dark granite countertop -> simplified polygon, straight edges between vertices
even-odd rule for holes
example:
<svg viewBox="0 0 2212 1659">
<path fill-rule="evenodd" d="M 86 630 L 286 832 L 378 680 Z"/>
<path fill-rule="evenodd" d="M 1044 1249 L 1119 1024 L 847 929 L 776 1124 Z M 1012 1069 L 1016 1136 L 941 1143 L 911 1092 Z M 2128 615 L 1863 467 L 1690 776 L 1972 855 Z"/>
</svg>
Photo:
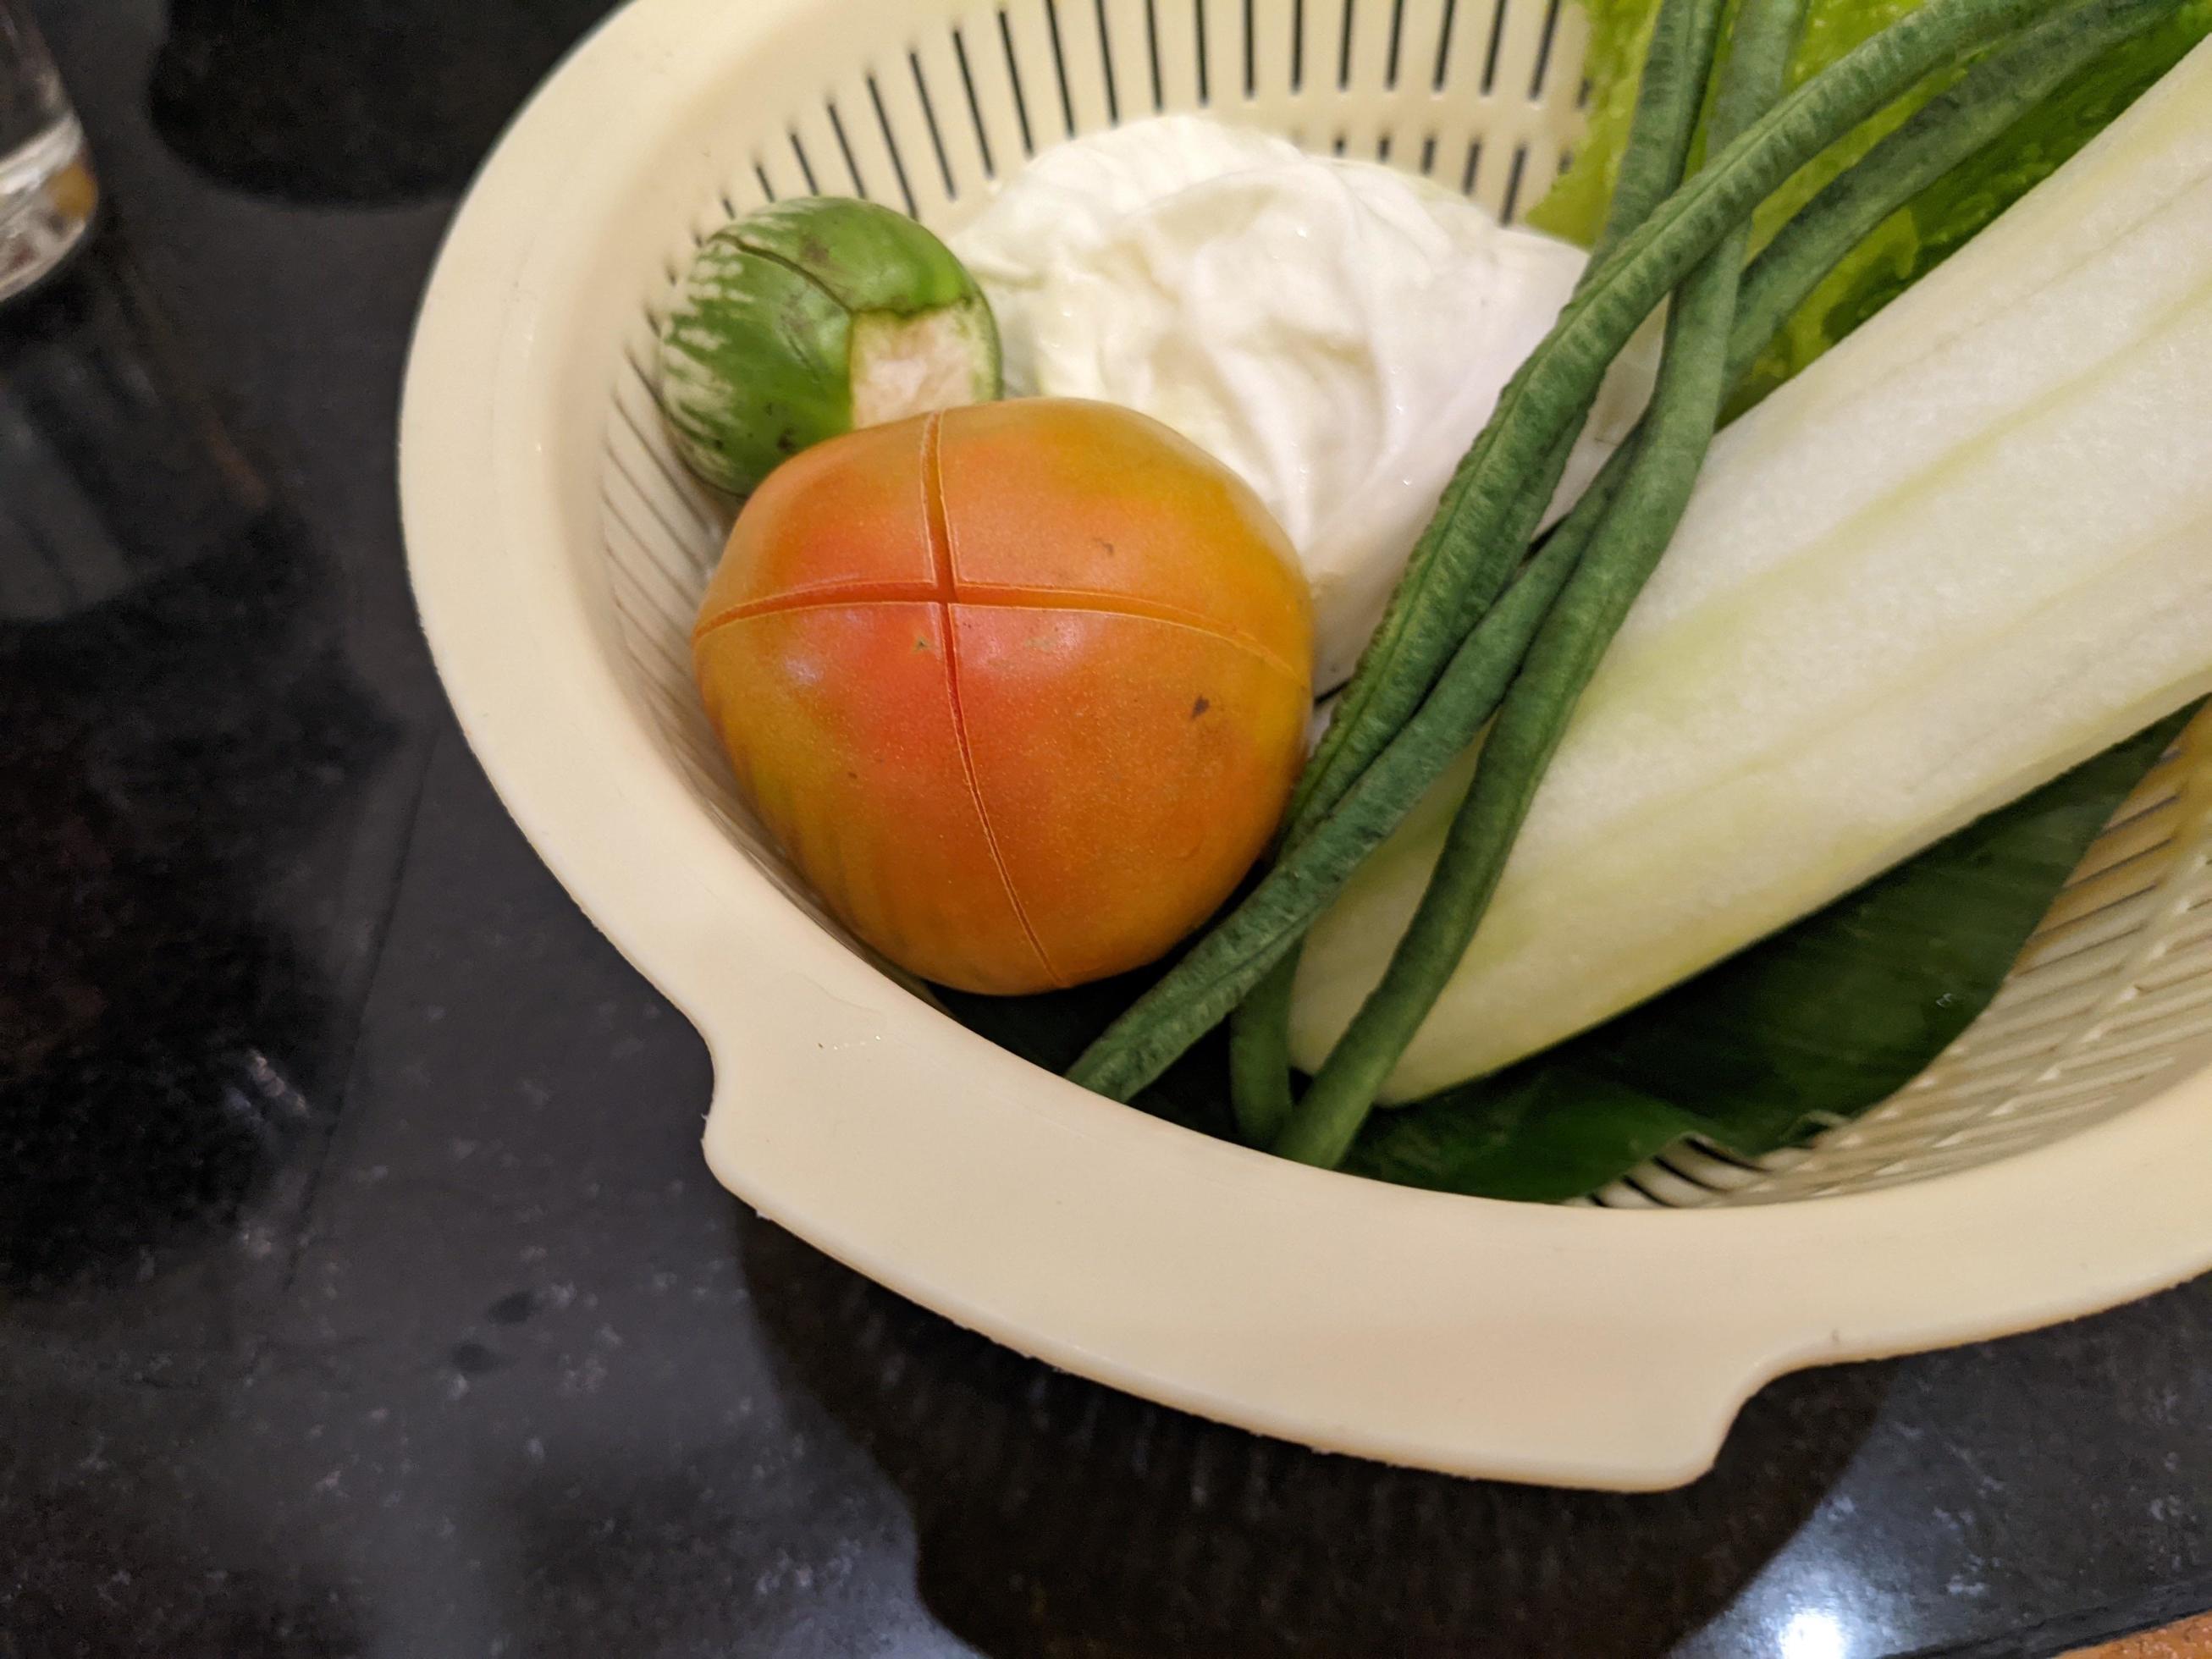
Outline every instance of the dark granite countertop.
<svg viewBox="0 0 2212 1659">
<path fill-rule="evenodd" d="M 112 211 L 75 272 L 0 320 L 0 1656 L 919 1655 L 1680 1655 L 1844 1659 L 1925 1650 L 2039 1654 L 2212 1604 L 2212 1280 L 2061 1329 L 1959 1352 L 1789 1378 L 1752 1403 L 1714 1474 L 1679 1494 L 1612 1498 L 1453 1481 L 1311 1455 L 1134 1402 L 1008 1355 L 861 1281 L 726 1199 L 696 1156 L 708 1061 L 695 1034 L 581 918 L 501 810 L 453 726 L 414 621 L 397 529 L 392 432 L 411 308 L 463 179 L 529 86 L 599 8 L 591 0 L 40 0 L 94 142 Z"/>
</svg>

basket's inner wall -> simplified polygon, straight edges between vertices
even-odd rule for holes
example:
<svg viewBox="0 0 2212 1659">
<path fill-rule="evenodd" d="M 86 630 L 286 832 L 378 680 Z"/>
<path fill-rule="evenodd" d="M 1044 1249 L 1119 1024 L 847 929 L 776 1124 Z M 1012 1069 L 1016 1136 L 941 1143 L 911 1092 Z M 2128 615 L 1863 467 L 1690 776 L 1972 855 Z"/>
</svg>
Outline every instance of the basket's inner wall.
<svg viewBox="0 0 2212 1659">
<path fill-rule="evenodd" d="M 623 342 L 602 459 L 605 571 L 628 655 L 621 676 L 699 803 L 798 905 L 842 937 L 745 812 L 699 706 L 690 668 L 688 637 L 698 597 L 726 536 L 733 507 L 691 479 L 665 441 L 651 392 L 653 333 L 676 272 L 697 240 L 732 217 L 775 199 L 805 194 L 857 194 L 902 210 L 943 230 L 956 225 L 1033 153 L 1060 139 L 1153 112 L 1200 110 L 1285 133 L 1310 149 L 1379 160 L 1462 190 L 1509 219 L 1542 196 L 1566 160 L 1579 125 L 1583 20 L 1567 0 L 1012 0 L 1003 6 L 873 5 L 842 1 L 836 26 L 851 25 L 851 64 L 823 85 L 793 85 L 786 108 L 734 107 L 716 146 L 743 156 L 684 226 L 673 226 L 661 284 L 617 320 Z M 2212 726 L 2201 720 L 2184 750 L 2144 783 L 2070 886 L 1991 1010 L 1930 1070 L 1887 1104 L 1808 1148 L 1748 1164 L 1687 1147 L 1600 1195 L 1598 1203 L 1675 1206 L 1786 1200 L 1868 1188 L 1959 1170 L 2038 1146 L 2130 1108 L 2212 1057 Z"/>
</svg>

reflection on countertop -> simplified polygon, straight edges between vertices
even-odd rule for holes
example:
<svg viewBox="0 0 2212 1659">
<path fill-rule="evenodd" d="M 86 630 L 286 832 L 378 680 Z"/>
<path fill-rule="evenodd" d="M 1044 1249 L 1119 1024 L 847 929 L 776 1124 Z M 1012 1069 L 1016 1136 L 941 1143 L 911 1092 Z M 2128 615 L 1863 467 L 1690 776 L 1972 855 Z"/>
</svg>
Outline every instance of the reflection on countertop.
<svg viewBox="0 0 2212 1659">
<path fill-rule="evenodd" d="M 149 96 L 154 125 L 173 151 L 231 187 L 292 202 L 362 205 L 451 193 L 463 185 L 507 118 L 568 44 L 606 10 L 602 0 L 532 0 L 532 4 L 458 5 L 446 0 L 170 0 L 170 27 L 155 66 Z"/>
<path fill-rule="evenodd" d="M 118 232 L 105 235 L 59 280 L 0 315 L 0 796 L 14 804 L 0 840 L 0 1285 L 50 1287 L 82 1271 L 141 1264 L 180 1228 L 232 1225 L 316 1116 L 310 1102 L 337 1080 L 318 1073 L 325 991 L 259 902 L 276 872 L 320 826 L 347 810 L 349 786 L 392 748 L 389 724 L 337 654 L 339 593 L 303 526 L 237 448 Z"/>
</svg>

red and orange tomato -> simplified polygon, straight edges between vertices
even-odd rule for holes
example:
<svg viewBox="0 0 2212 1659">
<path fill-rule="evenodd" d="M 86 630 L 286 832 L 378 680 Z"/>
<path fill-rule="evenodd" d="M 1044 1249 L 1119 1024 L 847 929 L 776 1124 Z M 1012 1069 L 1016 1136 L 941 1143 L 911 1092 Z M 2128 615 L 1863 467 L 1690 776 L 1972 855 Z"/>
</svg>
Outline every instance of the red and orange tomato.
<svg viewBox="0 0 2212 1659">
<path fill-rule="evenodd" d="M 1153 420 L 1103 403 L 1036 399 L 974 405 L 851 433 L 805 451 L 773 472 L 743 511 L 705 598 L 692 645 L 704 702 L 749 800 L 811 885 L 856 934 L 908 970 L 957 988 L 1009 994 L 1067 986 L 1135 968 L 1161 955 L 1217 908 L 1266 846 L 1300 766 L 1310 703 L 1311 615 L 1305 584 L 1285 538 L 1253 494 L 1222 465 Z"/>
</svg>

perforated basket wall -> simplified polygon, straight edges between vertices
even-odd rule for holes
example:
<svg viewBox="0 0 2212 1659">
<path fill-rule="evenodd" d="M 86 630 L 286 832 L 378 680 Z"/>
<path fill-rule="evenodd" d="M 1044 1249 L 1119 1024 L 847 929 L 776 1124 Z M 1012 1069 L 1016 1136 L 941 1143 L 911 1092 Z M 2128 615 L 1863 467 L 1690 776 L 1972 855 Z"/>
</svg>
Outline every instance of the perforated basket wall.
<svg viewBox="0 0 2212 1659">
<path fill-rule="evenodd" d="M 1198 109 L 1284 133 L 1308 148 L 1382 160 L 1457 187 L 1510 219 L 1543 194 L 1565 163 L 1579 126 L 1583 20 L 1565 0 L 1012 0 L 1007 4 L 824 3 L 780 107 L 732 104 L 714 148 L 722 176 L 671 229 L 663 268 L 632 311 L 606 429 L 603 468 L 605 566 L 623 654 L 622 678 L 701 803 L 797 904 L 833 928 L 748 817 L 697 704 L 687 642 L 697 599 L 730 525 L 731 507 L 691 481 L 665 441 L 650 392 L 653 338 L 670 286 L 696 241 L 732 216 L 780 198 L 811 193 L 860 194 L 951 229 L 1039 148 L 1143 114 Z M 2212 721 L 2202 720 L 2123 811 L 2044 925 L 1995 1006 L 1936 1065 L 1891 1102 L 1804 1148 L 1747 1165 L 1707 1149 L 1685 1149 L 1599 1195 L 1600 1204 L 1674 1206 L 1774 1201 L 1864 1189 L 1950 1172 L 2040 1145 L 2127 1109 L 2212 1058 Z"/>
</svg>

